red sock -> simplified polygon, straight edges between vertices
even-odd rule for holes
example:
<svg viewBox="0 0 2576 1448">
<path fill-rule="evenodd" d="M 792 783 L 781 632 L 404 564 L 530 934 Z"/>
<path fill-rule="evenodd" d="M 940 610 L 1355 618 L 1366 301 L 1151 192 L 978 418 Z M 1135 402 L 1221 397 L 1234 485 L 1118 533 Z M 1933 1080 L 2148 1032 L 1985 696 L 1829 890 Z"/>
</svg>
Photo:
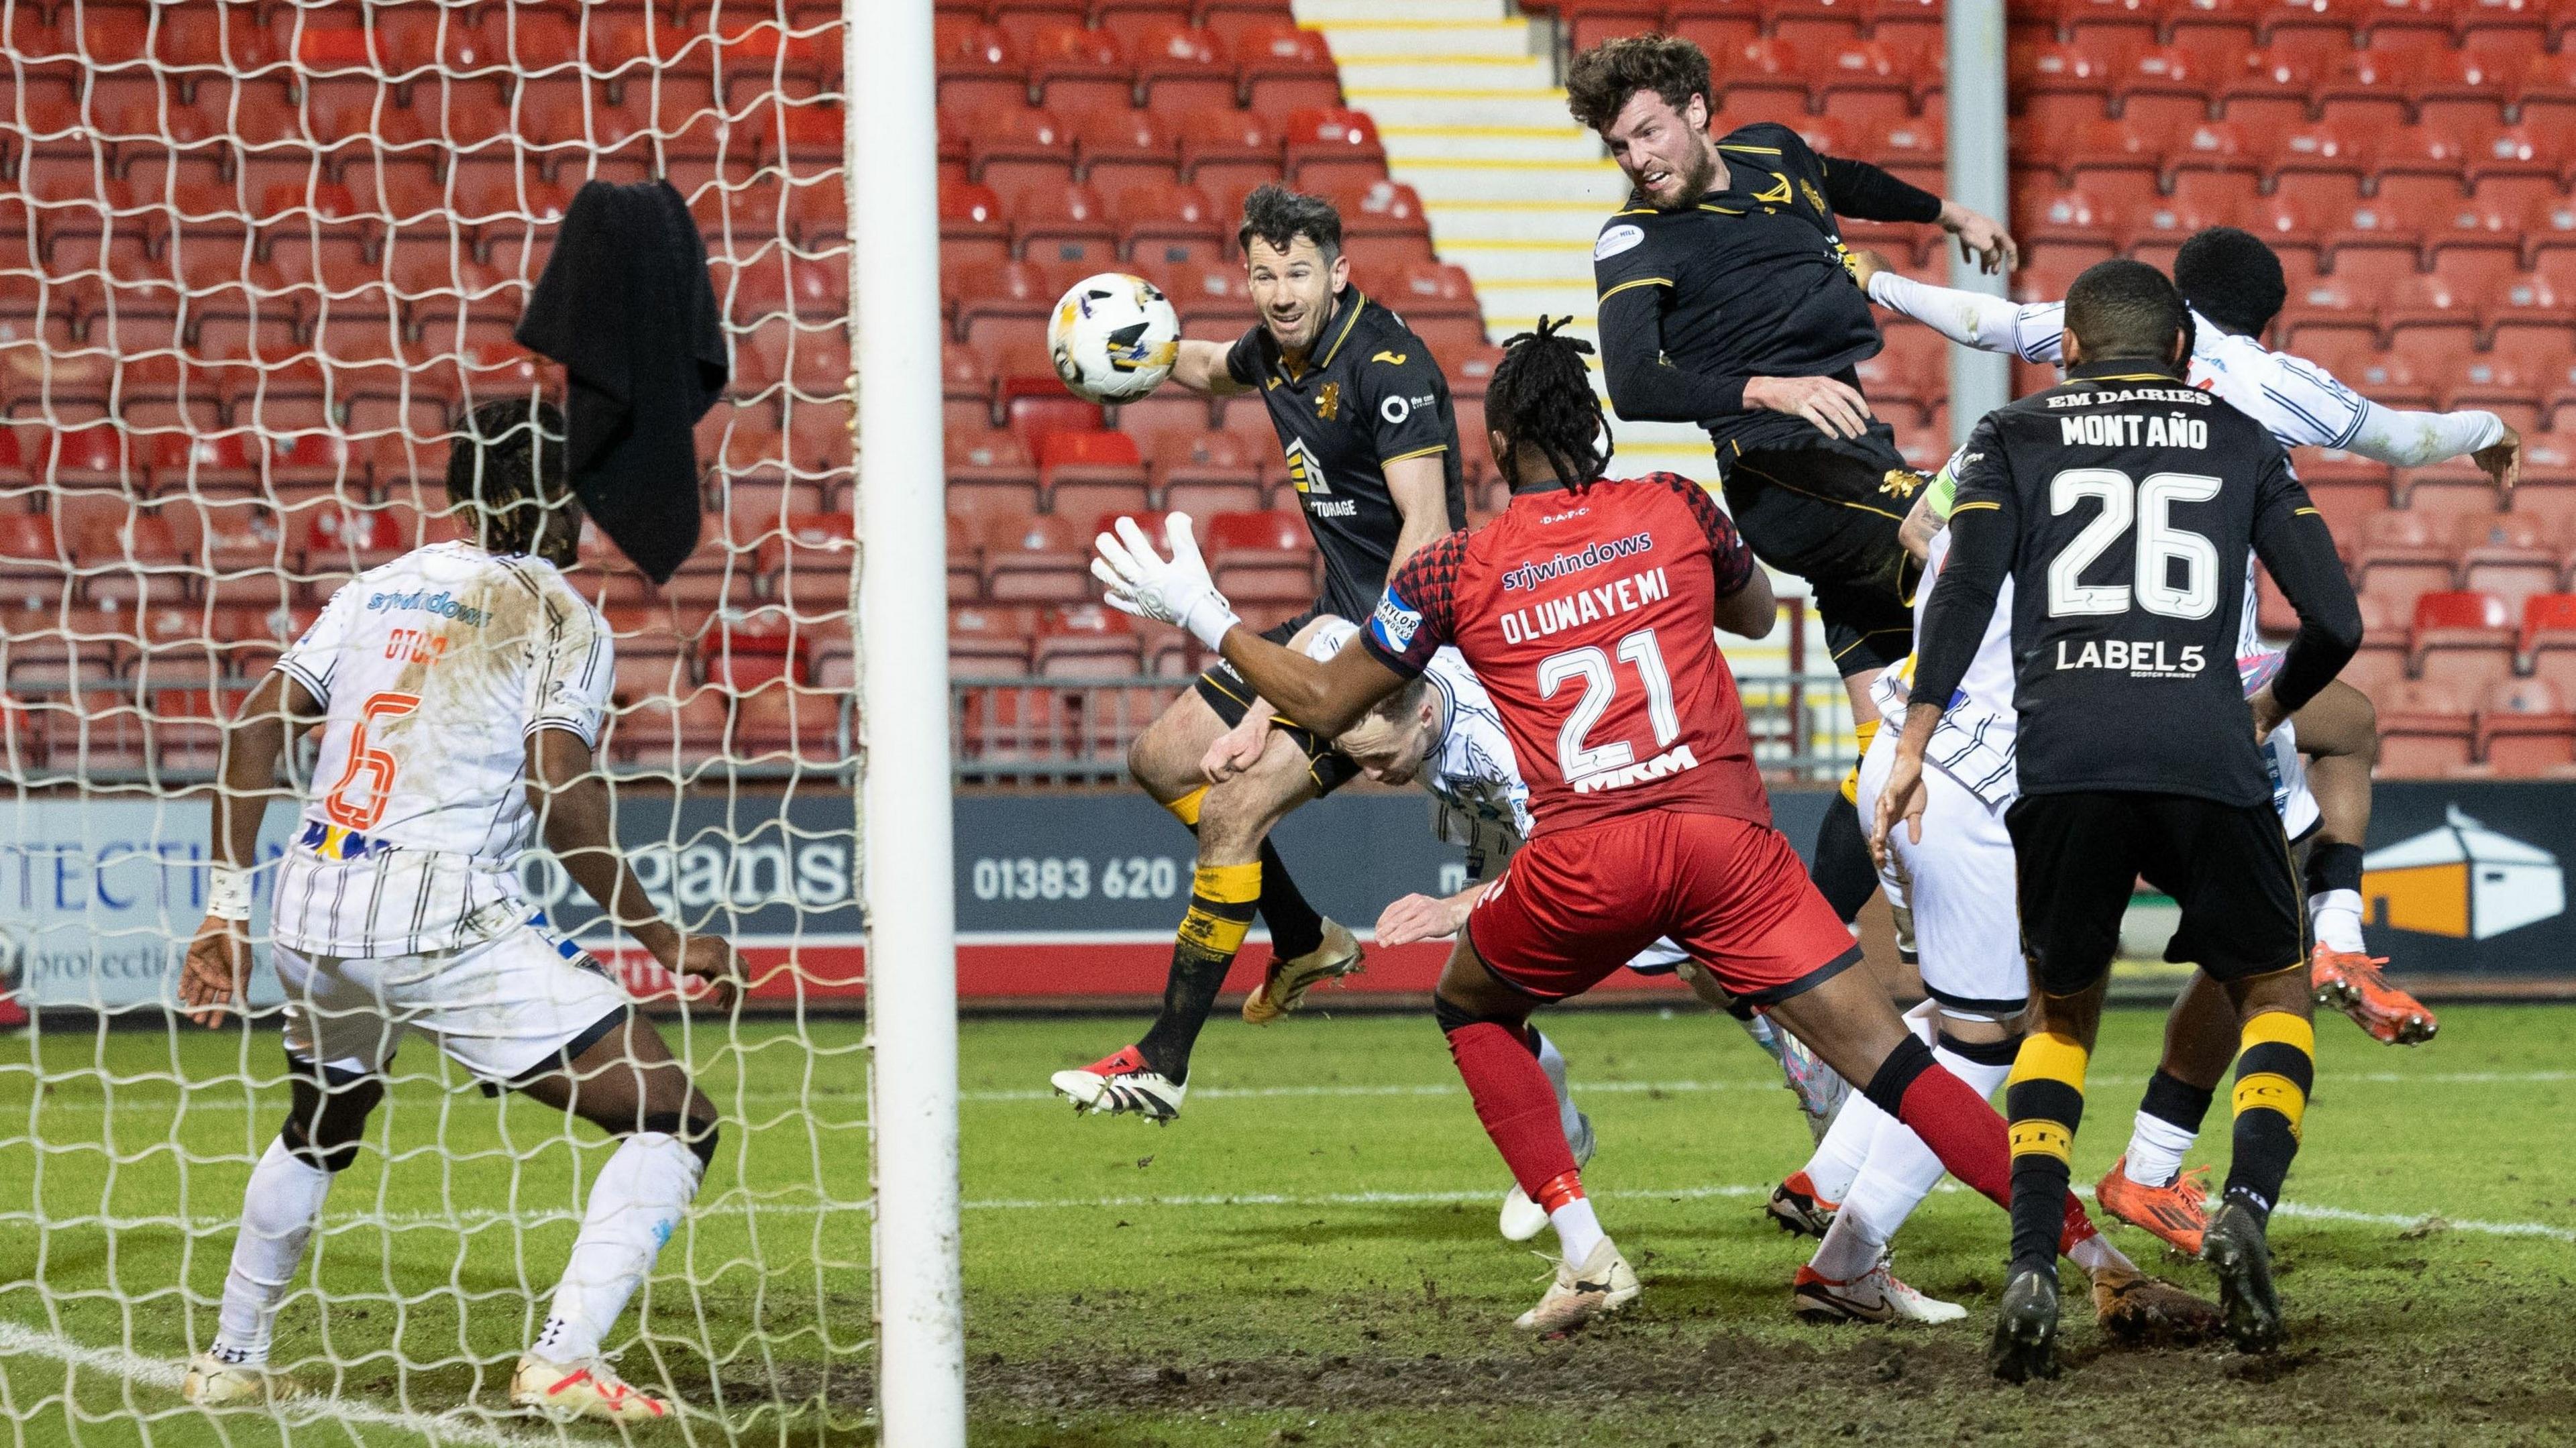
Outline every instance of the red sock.
<svg viewBox="0 0 2576 1448">
<path fill-rule="evenodd" d="M 1897 1116 L 1930 1148 L 1954 1177 L 1999 1204 L 2010 1207 L 2010 1150 L 2006 1123 L 1990 1104 L 1956 1076 L 1936 1064 L 1921 1070 L 1905 1088 Z"/>
<path fill-rule="evenodd" d="M 1521 1187 L 1535 1202 L 1561 1178 L 1568 1178 L 1579 1194 L 1578 1168 L 1563 1130 L 1555 1095 L 1546 1075 L 1527 1046 L 1514 1032 L 1490 1021 L 1476 1021 L 1446 1032 L 1451 1050 L 1480 1120 Z"/>
<path fill-rule="evenodd" d="M 2078 1198 L 2070 1191 L 2065 1200 L 2065 1227 L 2060 1239 L 2059 1248 L 2061 1255 L 2071 1252 L 2074 1246 L 2099 1234 L 2098 1227 L 2092 1223 L 2086 1210 Z"/>
</svg>

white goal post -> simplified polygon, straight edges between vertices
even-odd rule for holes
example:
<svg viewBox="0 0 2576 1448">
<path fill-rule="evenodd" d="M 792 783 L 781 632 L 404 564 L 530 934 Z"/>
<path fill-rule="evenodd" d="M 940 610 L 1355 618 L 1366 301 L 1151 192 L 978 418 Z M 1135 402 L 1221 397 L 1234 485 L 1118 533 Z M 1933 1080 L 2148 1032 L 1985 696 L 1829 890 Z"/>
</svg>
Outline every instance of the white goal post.
<svg viewBox="0 0 2576 1448">
<path fill-rule="evenodd" d="M 859 401 L 857 626 L 861 635 L 862 897 L 867 907 L 878 1395 L 882 1442 L 910 1448 L 965 1444 L 959 1202 L 956 997 L 946 607 L 933 0 L 846 0 L 845 25 L 855 358 Z"/>
</svg>

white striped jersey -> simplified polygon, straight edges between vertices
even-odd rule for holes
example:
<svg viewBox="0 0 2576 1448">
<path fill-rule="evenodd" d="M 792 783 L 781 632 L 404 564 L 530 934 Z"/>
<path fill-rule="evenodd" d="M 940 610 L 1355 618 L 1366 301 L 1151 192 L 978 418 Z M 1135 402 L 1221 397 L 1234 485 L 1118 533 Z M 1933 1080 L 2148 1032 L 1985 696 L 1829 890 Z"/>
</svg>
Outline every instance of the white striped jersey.
<svg viewBox="0 0 2576 1448">
<path fill-rule="evenodd" d="M 2015 748 L 2019 721 L 2014 699 L 2015 674 L 2010 632 L 2013 582 L 2008 576 L 2000 584 L 1995 611 L 1978 650 L 1926 750 L 1925 758 L 1996 810 L 2008 805 L 2018 794 Z M 2293 725 L 2285 720 L 2265 742 L 2261 754 L 2272 785 L 2273 801 L 2290 839 L 2297 840 L 2318 823 L 2322 813 L 2307 783 Z M 1898 666 L 1883 671 L 1871 688 L 1884 728 L 1902 732 L 1915 660 L 1911 655 Z M 1938 576 L 1950 547 L 1951 535 L 1945 527 L 1931 539 L 1914 609 L 1918 641 Z M 2283 655 L 2257 643 L 2239 650 L 2240 679 L 2248 696 L 2271 680 Z M 1956 456 L 1933 488 L 1936 508 L 1949 495 L 1947 486 Z"/>
<path fill-rule="evenodd" d="M 351 958 L 458 950 L 526 918 L 514 869 L 537 823 L 526 796 L 527 743 L 539 729 L 562 729 L 596 746 L 614 682 L 613 642 L 605 622 L 552 565 L 534 557 L 492 555 L 460 542 L 424 547 L 348 582 L 278 664 L 322 705 L 326 720 L 303 821 L 279 868 L 273 916 L 278 941 L 306 955 Z"/>
</svg>

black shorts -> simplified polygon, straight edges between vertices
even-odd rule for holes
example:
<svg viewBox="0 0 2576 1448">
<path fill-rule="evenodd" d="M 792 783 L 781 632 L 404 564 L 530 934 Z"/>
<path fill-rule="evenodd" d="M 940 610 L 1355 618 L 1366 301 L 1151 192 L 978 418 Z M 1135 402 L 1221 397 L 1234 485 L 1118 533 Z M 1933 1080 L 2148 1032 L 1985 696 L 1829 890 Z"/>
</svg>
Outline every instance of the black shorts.
<svg viewBox="0 0 2576 1448">
<path fill-rule="evenodd" d="M 1748 544 L 1764 564 L 1808 581 L 1837 671 L 1846 677 L 1899 663 L 1912 649 L 1913 598 L 1921 567 L 1899 542 L 1899 528 L 1927 479 L 1896 451 L 1892 429 L 1875 420 L 1861 437 L 1841 440 L 1816 431 L 1807 445 L 1736 452 L 1728 444 L 1718 449 L 1727 505 Z"/>
<path fill-rule="evenodd" d="M 2183 916 L 2163 955 L 2168 962 L 2193 964 L 2218 981 L 2246 979 L 2298 966 L 2306 959 L 2305 903 L 2279 816 L 2267 801 L 2240 807 L 2174 794 L 2102 791 L 2025 795 L 2008 808 L 2005 821 L 2016 851 L 2019 909 L 2024 946 L 2035 987 L 2057 997 L 2080 993 L 2104 978 L 2117 951 L 2121 921 L 2139 877 L 2176 900 Z"/>
<path fill-rule="evenodd" d="M 1359 766 L 1314 732 L 1279 718 L 1272 727 L 1295 743 L 1308 760 L 1308 769 L 1319 796 L 1329 794 L 1359 774 Z M 1220 658 L 1198 676 L 1193 688 L 1229 729 L 1241 723 L 1255 692 L 1231 664 Z M 1261 637 L 1286 647 L 1295 634 L 1323 611 L 1318 606 L 1261 633 Z"/>
</svg>

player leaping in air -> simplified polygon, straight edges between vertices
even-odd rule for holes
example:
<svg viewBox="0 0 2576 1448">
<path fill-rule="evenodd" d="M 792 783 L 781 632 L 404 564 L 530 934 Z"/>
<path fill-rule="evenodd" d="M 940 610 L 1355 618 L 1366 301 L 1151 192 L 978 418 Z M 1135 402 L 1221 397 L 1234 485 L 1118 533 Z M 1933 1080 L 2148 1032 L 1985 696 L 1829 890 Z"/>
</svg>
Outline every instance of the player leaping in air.
<svg viewBox="0 0 2576 1448">
<path fill-rule="evenodd" d="M 1246 198 L 1239 237 L 1261 322 L 1231 344 L 1184 338 L 1170 380 L 1209 397 L 1258 392 L 1269 414 L 1325 569 L 1325 591 L 1316 608 L 1271 630 L 1282 641 L 1319 610 L 1363 616 L 1392 572 L 1423 545 L 1465 522 L 1465 498 L 1450 391 L 1429 349 L 1395 314 L 1351 285 L 1338 213 L 1320 199 L 1265 185 Z M 1361 951 L 1350 931 L 1321 917 L 1296 889 L 1268 836 L 1280 818 L 1352 778 L 1352 763 L 1297 720 L 1275 721 L 1297 750 L 1268 750 L 1274 711 L 1222 660 L 1137 738 L 1127 763 L 1137 781 L 1199 837 L 1191 902 L 1178 931 L 1162 1009 L 1140 1040 L 1082 1068 L 1054 1073 L 1051 1084 L 1084 1111 L 1137 1113 L 1160 1122 L 1179 1115 L 1194 1045 L 1256 912 L 1271 930 L 1272 959 L 1264 980 L 1242 1006 L 1245 1021 L 1267 1025 L 1295 1007 L 1311 986 L 1360 968 Z M 1211 750 L 1242 765 L 1238 775 L 1212 787 L 1201 769 Z"/>
<path fill-rule="evenodd" d="M 1860 952 L 1771 822 L 1739 698 L 1712 629 L 1759 637 L 1775 625 L 1771 588 L 1731 523 L 1696 484 L 1670 475 L 1607 481 L 1607 431 L 1577 344 L 1547 325 L 1509 345 L 1488 393 L 1489 439 L 1513 496 L 1491 526 L 1442 538 L 1418 552 L 1386 587 L 1357 646 L 1320 663 L 1243 628 L 1209 578 L 1184 514 L 1170 515 L 1168 560 L 1130 519 L 1099 539 L 1095 567 L 1115 607 L 1182 626 L 1223 655 L 1282 713 L 1331 738 L 1418 674 L 1441 646 L 1454 643 L 1496 706 L 1528 783 L 1535 834 L 1471 911 L 1436 990 L 1436 1013 L 1480 1119 L 1522 1188 L 1549 1213 L 1562 1253 L 1554 1283 L 1517 1325 L 1532 1330 L 1566 1329 L 1635 1298 L 1640 1285 L 1587 1201 L 1552 1088 L 1527 1039 L 1532 1010 L 1580 994 L 1658 937 L 1670 936 L 1731 994 L 1759 1005 L 1926 1141 L 1950 1170 L 1994 1200 L 2005 1200 L 2008 1151 L 2001 1119 L 1907 1031 L 1881 989 L 1851 966 Z M 2061 1241 L 2093 1234 L 2079 1202 L 2061 1193 Z"/>
<path fill-rule="evenodd" d="M 2374 404 L 2310 360 L 2265 348 L 2260 340 L 2287 298 L 2279 257 L 2260 238 L 2238 228 L 2209 228 L 2188 238 L 2175 259 L 2174 279 L 2194 322 L 2188 380 L 2257 419 L 2285 447 L 2333 447 L 2396 466 L 2423 466 L 2466 456 L 2508 493 L 2518 479 L 2521 439 L 2496 413 L 2473 409 L 2439 413 L 2400 410 Z M 2321 1003 L 2335 1004 L 2383 1042 L 2412 1044 L 2435 1034 L 2435 1016 L 2380 973 L 2385 961 L 2368 955 L 2362 931 L 2361 864 L 2369 813 L 2369 758 L 2340 759 L 2322 770 L 2317 792 L 2327 815 L 2305 873 L 2316 941 L 2311 975 Z M 1925 323 L 1957 343 L 2038 363 L 2058 363 L 2064 302 L 2022 303 L 1915 281 L 1887 268 L 1883 257 L 1854 252 L 1855 269 L 1873 301 Z M 2319 716 L 2299 721 L 2312 744 L 2348 731 L 2355 712 L 2368 719 L 2369 703 L 2346 684 L 2318 696 Z M 2240 658 L 2262 651 L 2254 609 L 2248 605 Z"/>
<path fill-rule="evenodd" d="M 337 1175 L 355 1161 L 399 1040 L 415 1029 L 490 1088 L 515 1090 L 621 1139 L 593 1183 L 584 1219 L 539 1334 L 515 1369 L 511 1402 L 552 1415 L 631 1423 L 669 1417 L 672 1405 L 629 1386 L 601 1359 L 603 1341 L 697 1193 L 717 1143 L 717 1111 L 599 963 L 554 932 L 517 886 L 516 860 L 539 837 L 615 924 L 672 971 L 715 981 L 726 1000 L 741 972 L 728 942 L 662 920 L 616 847 L 608 788 L 594 763 L 614 676 L 610 630 L 557 570 L 572 563 L 582 515 L 564 480 L 563 418 L 552 405 L 510 401 L 477 408 L 449 462 L 448 495 L 475 541 L 428 545 L 346 583 L 252 694 L 226 734 L 214 819 L 209 913 L 187 953 L 180 998 L 192 1018 L 211 1028 L 236 1007 L 250 967 L 251 876 L 261 819 L 290 732 L 321 724 L 315 784 L 273 884 L 274 965 L 286 993 L 287 1119 L 250 1175 L 214 1341 L 190 1363 L 182 1391 L 203 1407 L 261 1403 L 292 1389 L 268 1370 L 274 1321 Z"/>
</svg>

